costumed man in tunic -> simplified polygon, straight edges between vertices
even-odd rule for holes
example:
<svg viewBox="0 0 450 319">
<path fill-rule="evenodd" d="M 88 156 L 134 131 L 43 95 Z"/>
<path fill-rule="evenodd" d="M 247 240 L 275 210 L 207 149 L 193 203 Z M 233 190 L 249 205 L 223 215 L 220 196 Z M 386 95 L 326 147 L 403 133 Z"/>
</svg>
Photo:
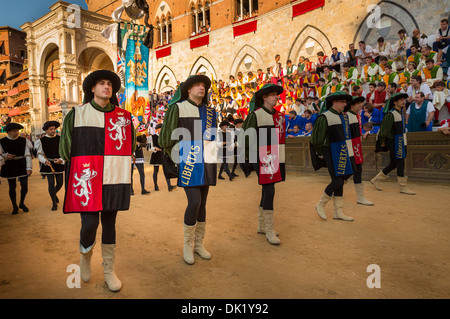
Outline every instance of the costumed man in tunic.
<svg viewBox="0 0 450 319">
<path fill-rule="evenodd" d="M 19 136 L 19 130 L 24 128 L 21 124 L 11 122 L 5 126 L 5 130 L 8 135 L 0 140 L 0 153 L 5 163 L 1 168 L 0 176 L 8 180 L 9 188 L 9 194 L 13 209 L 12 215 L 18 214 L 18 210 L 19 208 L 26 212 L 30 211 L 24 202 L 28 189 L 28 178 L 32 173 L 32 152 L 25 138 Z M 18 178 L 21 186 L 20 201 L 19 206 L 17 206 L 16 195 L 16 181 Z"/>
<path fill-rule="evenodd" d="M 326 100 L 326 111 L 317 118 L 310 140 L 311 157 L 314 169 L 317 170 L 323 167 L 327 167 L 331 178 L 331 182 L 325 189 L 324 193 L 315 207 L 318 214 L 322 219 L 326 220 L 327 216 L 325 209 L 326 204 L 333 198 L 335 211 L 334 219 L 349 221 L 353 221 L 353 218 L 346 216 L 343 212 L 343 191 L 344 181 L 350 177 L 353 173 L 352 164 L 350 159 L 353 155 L 353 149 L 349 147 L 351 138 L 348 121 L 344 115 L 344 110 L 348 102 L 352 101 L 352 97 L 344 92 L 338 91 L 328 96 Z"/>
<path fill-rule="evenodd" d="M 63 213 L 80 213 L 81 220 L 80 243 L 80 276 L 83 281 L 88 282 L 91 276 L 91 269 L 90 264 L 100 219 L 102 224 L 102 252 L 105 282 L 111 291 L 119 291 L 123 285 L 115 273 L 116 239 L 116 220 L 117 212 L 128 210 L 130 205 L 132 156 L 136 146 L 136 136 L 131 117 L 131 113 L 118 107 L 116 94 L 122 85 L 119 76 L 112 71 L 104 70 L 97 70 L 88 75 L 83 82 L 84 104 L 71 109 L 64 120 L 59 151 L 62 159 L 66 161 L 66 190 Z"/>
<path fill-rule="evenodd" d="M 65 169 L 64 161 L 59 154 L 60 135 L 56 134 L 56 130 L 60 125 L 60 123 L 56 121 L 48 121 L 43 126 L 42 130 L 46 132 L 46 135 L 37 140 L 35 144 L 35 148 L 37 152 L 37 156 L 41 165 L 39 173 L 47 177 L 48 189 L 52 202 L 52 211 L 57 210 L 57 205 L 59 202 L 57 195 L 58 191 L 63 187 L 63 173 Z M 56 179 L 56 185 L 54 184 Z"/>
<path fill-rule="evenodd" d="M 278 96 L 283 92 L 283 88 L 277 85 L 267 84 L 255 93 L 254 97 L 251 102 L 249 115 L 243 123 L 243 131 L 238 138 L 240 162 L 244 162 L 243 158 L 245 158 L 245 163 L 243 166 L 248 173 L 251 164 L 251 169 L 255 170 L 258 176 L 258 182 L 262 187 L 262 194 L 260 203 L 258 207 L 258 227 L 257 232 L 265 235 L 270 244 L 277 245 L 281 243 L 274 229 L 274 206 L 275 184 L 285 180 L 285 125 L 285 115 L 275 109 L 278 100 Z"/>
<path fill-rule="evenodd" d="M 217 138 L 218 152 L 218 157 L 222 162 L 219 171 L 218 175 L 218 179 L 224 180 L 225 178 L 221 175 L 224 171 L 228 175 L 230 182 L 235 178 L 231 173 L 228 164 L 233 161 L 234 153 L 234 142 L 231 133 L 228 129 L 230 124 L 227 120 L 223 120 L 219 125 L 220 130 L 219 130 Z"/>
<path fill-rule="evenodd" d="M 416 194 L 407 187 L 407 178 L 404 174 L 405 164 L 405 160 L 407 153 L 407 143 L 405 130 L 406 122 L 404 118 L 403 109 L 405 106 L 408 94 L 398 93 L 392 96 L 387 107 L 388 112 L 384 117 L 379 131 L 377 137 L 377 144 L 375 152 L 386 151 L 390 151 L 390 160 L 389 165 L 384 168 L 370 181 L 378 190 L 382 190 L 380 183 L 388 178 L 387 174 L 389 174 L 392 170 L 397 169 L 397 177 L 400 188 L 400 192 L 405 194 L 414 195 Z"/>
<path fill-rule="evenodd" d="M 145 134 L 142 134 L 137 136 L 136 140 L 136 144 L 135 151 L 133 155 L 133 161 L 131 165 L 131 195 L 134 195 L 133 182 L 133 176 L 134 168 L 136 167 L 138 171 L 140 178 L 141 191 L 141 195 L 146 195 L 151 193 L 145 189 L 145 176 L 144 165 L 145 161 L 143 152 L 143 148 L 146 147 L 147 141 Z"/>
<path fill-rule="evenodd" d="M 364 188 L 362 182 L 362 163 L 364 162 L 362 150 L 362 128 L 360 111 L 361 111 L 362 104 L 366 99 L 363 97 L 354 97 L 347 105 L 345 111 L 348 118 L 349 127 L 351 136 L 351 142 L 353 150 L 353 155 L 351 159 L 353 166 L 353 172 L 354 170 L 353 179 L 355 188 L 357 196 L 357 203 L 362 205 L 373 206 L 374 204 L 365 198 L 364 192 Z"/>
<path fill-rule="evenodd" d="M 184 236 L 183 257 L 185 262 L 190 265 L 194 264 L 194 252 L 204 259 L 211 259 L 211 254 L 204 248 L 203 243 L 205 235 L 207 198 L 210 186 L 215 186 L 217 179 L 217 149 L 216 144 L 217 130 L 216 112 L 208 106 L 208 93 L 211 83 L 210 79 L 203 75 L 195 75 L 188 78 L 179 88 L 172 99 L 167 111 L 159 139 L 159 143 L 166 153 L 178 167 L 178 186 L 183 187 L 185 191 L 188 203 L 184 216 Z"/>
<path fill-rule="evenodd" d="M 155 128 L 155 134 L 151 135 L 150 145 L 150 149 L 149 149 L 152 154 L 150 159 L 150 163 L 153 167 L 153 180 L 155 187 L 155 191 L 159 191 L 158 183 L 157 183 L 159 171 L 160 166 L 163 166 L 163 172 L 164 168 L 163 157 L 164 155 L 162 147 L 159 144 L 159 135 L 162 127 L 162 123 L 158 123 Z M 171 185 L 170 178 L 166 172 L 163 173 L 165 177 L 169 192 L 178 187 L 175 185 Z"/>
</svg>

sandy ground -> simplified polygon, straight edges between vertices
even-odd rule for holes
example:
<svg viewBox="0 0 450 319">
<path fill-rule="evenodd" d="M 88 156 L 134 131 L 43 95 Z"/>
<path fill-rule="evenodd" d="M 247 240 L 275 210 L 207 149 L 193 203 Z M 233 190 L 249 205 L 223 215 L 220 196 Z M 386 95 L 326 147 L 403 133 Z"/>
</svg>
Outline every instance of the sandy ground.
<svg viewBox="0 0 450 319">
<path fill-rule="evenodd" d="M 234 181 L 222 180 L 210 190 L 207 208 L 207 228 L 205 247 L 214 255 L 210 261 L 202 260 L 197 254 L 195 264 L 191 266 L 184 263 L 182 256 L 183 234 L 183 217 L 186 201 L 184 192 L 180 187 L 169 194 L 161 172 L 159 184 L 162 191 L 153 192 L 152 167 L 146 164 L 146 187 L 152 194 L 140 196 L 137 170 L 134 175 L 136 195 L 132 197 L 130 211 L 119 213 L 117 221 L 117 247 L 116 272 L 124 285 L 119 293 L 111 293 L 104 284 L 101 262 L 100 244 L 95 247 L 92 262 L 92 280 L 88 283 L 81 282 L 81 288 L 68 288 L 66 280 L 72 274 L 66 271 L 68 266 L 79 263 L 78 249 L 80 222 L 79 214 L 64 215 L 60 209 L 52 213 L 46 182 L 38 175 L 37 160 L 34 160 L 34 172 L 29 181 L 29 191 L 26 202 L 31 211 L 12 216 L 6 179 L 0 186 L 0 298 L 96 298 L 203 299 L 254 298 L 258 299 L 349 298 L 450 298 L 450 279 L 449 212 L 441 206 L 450 193 L 450 185 L 410 183 L 410 187 L 417 192 L 416 196 L 401 195 L 395 182 L 385 182 L 384 191 L 377 191 L 365 180 L 366 196 L 377 204 L 372 207 L 357 205 L 353 183 L 349 182 L 345 187 L 344 213 L 355 218 L 353 222 L 332 220 L 333 208 L 331 201 L 327 207 L 328 221 L 319 220 L 314 207 L 329 179 L 325 177 L 288 173 L 287 181 L 276 185 L 275 214 L 275 227 L 282 242 L 279 246 L 270 245 L 264 235 L 257 234 L 257 209 L 260 193 L 255 174 L 246 179 L 242 173 Z M 373 273 L 366 270 L 372 263 L 379 266 L 381 288 L 368 288 L 367 279 Z M 97 242 L 101 241 L 99 228 Z"/>
</svg>

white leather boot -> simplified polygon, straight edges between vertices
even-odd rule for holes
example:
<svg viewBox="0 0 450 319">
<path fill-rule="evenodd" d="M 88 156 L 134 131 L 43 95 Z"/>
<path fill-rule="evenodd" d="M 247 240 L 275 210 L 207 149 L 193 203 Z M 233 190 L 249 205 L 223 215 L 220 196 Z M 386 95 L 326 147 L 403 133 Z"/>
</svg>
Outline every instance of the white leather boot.
<svg viewBox="0 0 450 319">
<path fill-rule="evenodd" d="M 356 183 L 358 184 L 354 184 L 357 196 L 357 203 L 363 205 L 369 206 L 373 206 L 374 204 L 375 203 L 371 202 L 365 198 L 364 193 L 364 188 L 362 183 Z"/>
<path fill-rule="evenodd" d="M 326 220 L 327 218 L 326 212 L 325 211 L 325 207 L 327 203 L 331 200 L 331 197 L 329 196 L 324 192 L 318 203 L 317 203 L 315 207 L 318 214 L 322 219 Z"/>
<path fill-rule="evenodd" d="M 201 257 L 208 260 L 211 259 L 211 254 L 205 249 L 203 245 L 203 241 L 205 236 L 205 227 L 206 223 L 204 222 L 197 222 L 195 231 L 194 248 L 194 252 L 198 254 Z"/>
<path fill-rule="evenodd" d="M 344 200 L 342 196 L 333 196 L 335 212 L 333 219 L 348 221 L 352 221 L 355 220 L 351 217 L 346 216 L 343 212 L 343 206 Z"/>
<path fill-rule="evenodd" d="M 85 282 L 89 281 L 91 277 L 91 268 L 90 266 L 91 260 L 93 253 L 93 249 L 95 245 L 95 241 L 92 245 L 85 249 L 81 243 L 79 248 L 81 257 L 80 258 L 80 275 L 81 279 Z"/>
<path fill-rule="evenodd" d="M 190 265 L 194 264 L 194 254 L 193 256 L 194 242 L 196 225 L 190 226 L 184 224 L 184 239 L 183 254 L 183 258 L 186 263 Z"/>
<path fill-rule="evenodd" d="M 383 190 L 381 186 L 380 187 L 380 182 L 385 180 L 389 177 L 382 172 L 384 171 L 380 171 L 371 181 L 371 182 L 377 189 L 381 191 Z"/>
<path fill-rule="evenodd" d="M 116 292 L 120 290 L 122 286 L 122 284 L 115 273 L 114 262 L 115 264 L 115 244 L 102 244 L 102 252 L 104 271 L 104 278 L 106 283 L 108 287 L 111 291 Z"/>
<path fill-rule="evenodd" d="M 278 238 L 275 231 L 274 232 L 273 226 L 274 222 L 273 221 L 273 210 L 263 210 L 264 222 L 266 234 L 266 237 L 271 244 L 276 245 L 280 244 L 281 242 Z"/>
<path fill-rule="evenodd" d="M 400 193 L 411 195 L 415 195 L 416 193 L 409 189 L 406 184 L 407 184 L 407 177 L 401 177 L 397 176 L 399 185 L 400 185 Z"/>
</svg>

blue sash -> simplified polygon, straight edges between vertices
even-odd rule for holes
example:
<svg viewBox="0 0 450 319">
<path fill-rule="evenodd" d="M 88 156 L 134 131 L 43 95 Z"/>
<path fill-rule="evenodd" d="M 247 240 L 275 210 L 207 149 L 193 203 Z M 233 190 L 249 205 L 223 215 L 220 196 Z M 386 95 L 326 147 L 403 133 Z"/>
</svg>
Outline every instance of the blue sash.
<svg viewBox="0 0 450 319">
<path fill-rule="evenodd" d="M 341 120 L 343 128 L 344 134 L 344 140 L 335 141 L 330 143 L 331 150 L 333 163 L 334 167 L 335 176 L 342 176 L 349 175 L 353 174 L 352 165 L 350 159 L 349 152 L 346 141 L 351 139 L 349 127 L 348 118 L 341 113 L 339 116 Z"/>
<path fill-rule="evenodd" d="M 398 159 L 402 159 L 406 158 L 406 147 L 404 137 L 405 127 L 404 122 L 405 124 L 405 120 L 402 112 L 402 122 L 394 122 L 394 142 L 395 158 Z M 412 107 L 415 108 L 414 104 Z"/>
<path fill-rule="evenodd" d="M 192 119 L 197 125 L 201 120 L 201 136 L 196 136 L 195 132 L 191 132 L 191 140 L 180 140 L 180 157 L 178 185 L 182 187 L 202 186 L 206 184 L 206 174 L 204 152 L 204 141 L 214 141 L 216 138 L 216 117 L 215 110 L 205 106 L 199 108 L 200 119 Z M 194 123 L 194 130 L 197 130 Z"/>
</svg>

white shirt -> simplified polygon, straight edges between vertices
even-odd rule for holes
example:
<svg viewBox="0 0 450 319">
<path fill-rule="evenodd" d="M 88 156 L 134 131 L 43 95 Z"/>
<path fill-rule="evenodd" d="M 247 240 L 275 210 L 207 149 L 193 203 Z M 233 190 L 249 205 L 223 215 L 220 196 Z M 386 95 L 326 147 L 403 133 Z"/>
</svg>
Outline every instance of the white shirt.
<svg viewBox="0 0 450 319">
<path fill-rule="evenodd" d="M 366 56 L 363 51 L 362 49 L 358 49 L 355 55 L 358 59 L 363 60 Z M 369 54 L 369 56 L 371 56 L 373 51 L 373 48 L 371 46 L 367 45 L 366 44 L 365 52 Z"/>
<path fill-rule="evenodd" d="M 410 111 L 411 105 L 414 105 L 416 110 L 420 109 L 422 106 L 423 108 L 423 104 L 427 103 L 426 116 L 425 118 L 427 119 L 430 113 L 435 111 L 435 109 L 432 103 L 431 102 L 427 102 L 427 100 L 425 100 L 422 105 L 420 108 L 415 102 L 414 102 L 409 106 L 406 112 L 406 114 L 410 115 Z"/>
<path fill-rule="evenodd" d="M 407 93 L 409 97 L 415 97 L 415 94 L 419 92 L 422 92 L 426 96 L 430 94 L 431 95 L 427 98 L 430 100 L 433 100 L 433 94 L 430 88 L 426 83 L 422 83 L 420 89 L 418 90 L 416 90 L 411 84 L 408 88 Z"/>
<path fill-rule="evenodd" d="M 32 164 L 31 149 L 29 146 L 28 141 L 26 144 L 25 154 L 24 154 L 26 161 L 26 170 L 32 170 Z M 7 158 L 8 153 L 5 153 L 0 143 L 0 154 L 3 158 L 5 161 Z M 15 140 L 8 136 L 6 136 L 7 138 L 11 140 Z"/>
<path fill-rule="evenodd" d="M 42 143 L 40 139 L 38 139 L 35 143 L 34 149 L 35 148 L 37 152 L 38 161 L 39 160 L 43 165 L 47 161 L 44 156 L 45 154 L 43 150 Z M 56 135 L 52 137 L 47 134 L 45 136 L 49 138 L 53 138 L 57 136 Z M 64 162 L 61 164 L 65 164 L 64 160 L 60 159 Z"/>
</svg>

